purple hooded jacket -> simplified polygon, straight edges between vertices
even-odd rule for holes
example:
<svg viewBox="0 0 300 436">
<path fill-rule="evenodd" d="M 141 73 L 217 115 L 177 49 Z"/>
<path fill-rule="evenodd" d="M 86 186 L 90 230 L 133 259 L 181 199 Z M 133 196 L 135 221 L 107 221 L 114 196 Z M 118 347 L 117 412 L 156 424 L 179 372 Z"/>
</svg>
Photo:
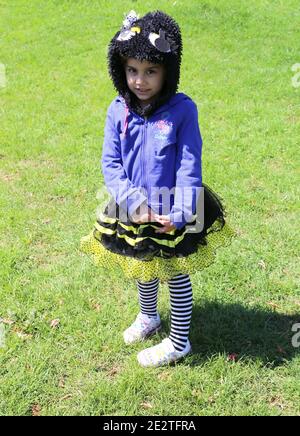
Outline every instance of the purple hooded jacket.
<svg viewBox="0 0 300 436">
<path fill-rule="evenodd" d="M 102 154 L 102 169 L 106 186 L 118 205 L 125 207 L 130 216 L 144 201 L 157 214 L 169 215 L 171 222 L 179 229 L 195 219 L 196 207 L 202 185 L 202 169 L 201 165 L 202 145 L 202 140 L 199 127 L 197 106 L 190 97 L 182 93 L 177 93 L 170 98 L 168 102 L 159 107 L 149 118 L 144 118 L 129 110 L 123 97 L 119 96 L 114 99 L 108 108 Z"/>
</svg>

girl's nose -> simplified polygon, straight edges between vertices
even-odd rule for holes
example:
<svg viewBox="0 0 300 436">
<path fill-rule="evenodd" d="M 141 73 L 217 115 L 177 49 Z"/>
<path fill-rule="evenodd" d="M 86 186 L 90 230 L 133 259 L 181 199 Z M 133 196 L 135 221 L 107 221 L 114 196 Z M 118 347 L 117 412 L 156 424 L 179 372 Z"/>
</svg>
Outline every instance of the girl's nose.
<svg viewBox="0 0 300 436">
<path fill-rule="evenodd" d="M 140 76 L 136 78 L 136 84 L 139 85 L 143 84 L 143 77 L 140 77 Z"/>
</svg>

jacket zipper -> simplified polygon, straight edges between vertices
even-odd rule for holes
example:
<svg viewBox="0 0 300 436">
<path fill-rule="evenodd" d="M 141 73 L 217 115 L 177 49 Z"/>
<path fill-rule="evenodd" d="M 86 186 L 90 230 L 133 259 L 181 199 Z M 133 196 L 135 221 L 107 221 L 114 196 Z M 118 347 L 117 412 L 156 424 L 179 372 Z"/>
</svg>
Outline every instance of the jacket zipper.
<svg viewBox="0 0 300 436">
<path fill-rule="evenodd" d="M 148 121 L 148 117 L 145 117 L 145 120 L 143 128 L 143 163 L 144 183 L 144 187 L 146 190 L 148 196 L 148 186 L 146 164 L 145 153 L 147 141 L 147 135 Z"/>
</svg>

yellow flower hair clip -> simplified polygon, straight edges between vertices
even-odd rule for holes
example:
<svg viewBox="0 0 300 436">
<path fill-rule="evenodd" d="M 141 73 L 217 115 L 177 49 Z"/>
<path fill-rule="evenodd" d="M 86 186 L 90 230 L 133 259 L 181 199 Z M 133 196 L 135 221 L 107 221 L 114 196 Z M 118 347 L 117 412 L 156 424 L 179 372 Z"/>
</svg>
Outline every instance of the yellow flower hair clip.
<svg viewBox="0 0 300 436">
<path fill-rule="evenodd" d="M 134 26 L 133 28 L 132 26 L 130 30 L 133 32 L 140 33 L 141 32 L 141 28 L 137 26 Z"/>
</svg>

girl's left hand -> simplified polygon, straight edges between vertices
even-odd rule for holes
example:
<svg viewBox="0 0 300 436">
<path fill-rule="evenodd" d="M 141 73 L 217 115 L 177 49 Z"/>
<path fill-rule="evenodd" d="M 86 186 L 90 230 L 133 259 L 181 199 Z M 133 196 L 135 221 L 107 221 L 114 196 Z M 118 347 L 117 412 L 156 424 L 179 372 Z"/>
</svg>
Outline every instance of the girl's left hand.
<svg viewBox="0 0 300 436">
<path fill-rule="evenodd" d="M 168 215 L 159 215 L 155 214 L 155 220 L 164 226 L 160 228 L 156 230 L 155 229 L 155 233 L 165 233 L 176 229 L 176 227 L 170 220 L 170 219 Z"/>
</svg>

